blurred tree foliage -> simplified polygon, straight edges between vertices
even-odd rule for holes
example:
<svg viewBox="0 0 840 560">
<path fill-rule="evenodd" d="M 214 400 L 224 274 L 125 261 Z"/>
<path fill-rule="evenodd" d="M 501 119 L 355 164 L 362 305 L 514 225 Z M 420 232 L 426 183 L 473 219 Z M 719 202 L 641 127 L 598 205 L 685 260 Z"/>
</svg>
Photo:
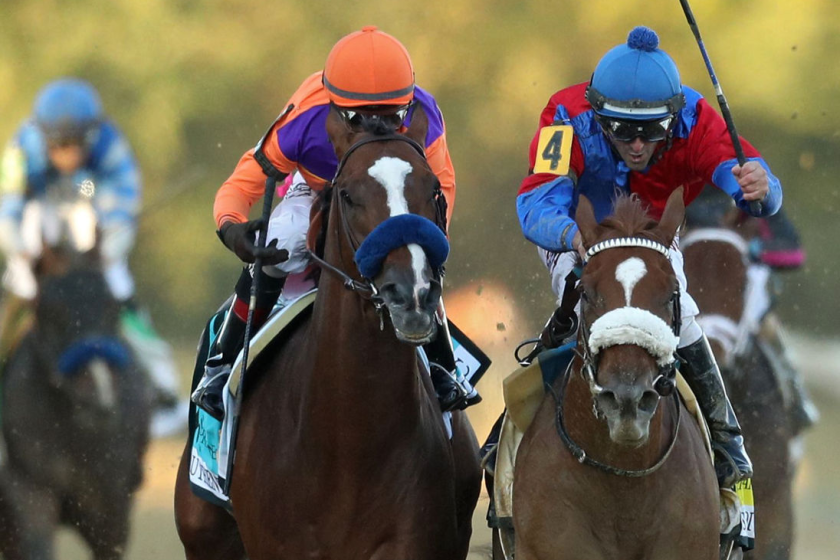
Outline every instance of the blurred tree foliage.
<svg viewBox="0 0 840 560">
<path fill-rule="evenodd" d="M 196 341 L 204 320 L 231 291 L 239 265 L 216 239 L 212 217 L 213 195 L 246 149 L 252 147 L 301 81 L 322 66 L 331 45 L 344 34 L 371 23 L 401 39 L 412 54 L 419 83 L 434 93 L 444 112 L 459 184 L 448 287 L 497 280 L 509 284 L 535 327 L 553 306 L 548 281 L 531 245 L 520 234 L 513 201 L 527 166 L 527 149 L 547 97 L 563 86 L 586 80 L 603 52 L 623 40 L 634 25 L 647 24 L 659 32 L 662 46 L 678 61 L 684 82 L 713 98 L 709 77 L 677 1 L 426 0 L 421 2 L 345 1 L 326 0 L 258 2 L 232 0 L 5 0 L 0 3 L 0 136 L 7 138 L 28 114 L 34 95 L 44 83 L 59 76 L 74 75 L 89 79 L 100 91 L 108 112 L 130 137 L 145 174 L 145 211 L 133 264 L 142 295 L 164 333 L 183 343 Z M 787 321 L 795 327 L 826 334 L 840 332 L 836 238 L 840 204 L 838 146 L 840 138 L 836 93 L 840 88 L 840 74 L 835 57 L 840 51 L 840 4 L 831 0 L 801 0 L 791 3 L 756 0 L 704 0 L 693 8 L 741 133 L 762 151 L 786 186 L 785 205 L 801 229 L 809 255 L 808 269 L 788 276 L 782 306 Z"/>
</svg>

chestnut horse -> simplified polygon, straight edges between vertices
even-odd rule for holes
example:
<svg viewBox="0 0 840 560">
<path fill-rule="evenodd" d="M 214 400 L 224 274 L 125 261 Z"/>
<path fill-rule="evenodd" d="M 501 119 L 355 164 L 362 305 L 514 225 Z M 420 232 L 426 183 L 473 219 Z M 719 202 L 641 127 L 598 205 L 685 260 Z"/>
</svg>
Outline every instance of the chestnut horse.
<svg viewBox="0 0 840 560">
<path fill-rule="evenodd" d="M 442 228 L 444 217 L 439 184 L 423 154 L 428 119 L 417 109 L 405 135 L 351 130 L 332 109 L 326 126 L 340 163 L 333 183 L 313 209 L 312 233 L 320 232 L 318 246 L 323 248 L 319 289 L 312 313 L 266 359 L 259 358 L 248 371 L 230 496 L 233 516 L 191 494 L 187 481 L 189 453 L 184 453 L 176 485 L 176 521 L 188 560 L 205 560 L 247 557 L 251 560 L 318 558 L 463 560 L 468 554 L 472 516 L 481 486 L 477 439 L 463 411 L 452 413 L 450 439 L 429 377 L 420 366 L 416 347 L 429 341 L 436 331 L 435 314 L 441 293 L 442 246 L 449 250 Z M 365 277 L 358 271 L 372 269 L 376 270 Z"/>
<path fill-rule="evenodd" d="M 719 501 L 717 480 L 699 428 L 689 417 L 673 390 L 672 378 L 679 330 L 678 282 L 667 254 L 685 212 L 680 188 L 669 198 L 660 223 L 651 220 L 635 197 L 618 196 L 614 215 L 597 224 L 591 203 L 581 195 L 575 218 L 588 253 L 581 280 L 581 326 L 578 332 L 578 355 L 545 397 L 518 450 L 514 474 L 513 509 L 516 560 L 553 559 L 653 560 L 674 558 L 716 560 L 719 554 Z"/>
<path fill-rule="evenodd" d="M 759 268 L 750 273 L 748 244 L 740 231 L 723 224 L 732 220 L 724 220 L 719 227 L 692 229 L 682 240 L 686 275 L 701 313 L 698 320 L 706 333 L 719 365 L 733 406 L 740 421 L 747 447 L 756 467 L 753 479 L 753 490 L 756 502 L 756 530 L 755 549 L 749 554 L 753 559 L 778 560 L 790 558 L 793 535 L 792 484 L 795 472 L 789 444 L 793 436 L 789 417 L 786 413 L 784 399 L 766 355 L 761 349 L 756 337 L 759 325 L 748 325 L 745 316 L 746 299 L 751 287 L 748 275 L 767 273 Z M 770 297 L 765 294 L 752 294 L 752 297 Z"/>
</svg>

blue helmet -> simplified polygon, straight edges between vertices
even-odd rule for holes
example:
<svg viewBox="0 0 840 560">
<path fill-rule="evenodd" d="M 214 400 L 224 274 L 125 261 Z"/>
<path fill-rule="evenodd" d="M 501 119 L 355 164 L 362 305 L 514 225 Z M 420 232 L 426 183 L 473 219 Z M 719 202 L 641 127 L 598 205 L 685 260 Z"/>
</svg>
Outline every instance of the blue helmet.
<svg viewBox="0 0 840 560">
<path fill-rule="evenodd" d="M 103 118 L 102 104 L 99 95 L 92 85 L 85 81 L 73 78 L 65 78 L 47 84 L 37 95 L 34 106 L 33 115 L 36 124 L 51 142 L 73 141 L 83 143 L 89 141 L 91 133 L 97 130 Z"/>
<path fill-rule="evenodd" d="M 598 115 L 629 120 L 651 120 L 664 118 L 677 112 L 683 107 L 685 102 L 678 69 L 669 55 L 658 47 L 660 39 L 651 28 L 640 26 L 630 32 L 626 43 L 613 48 L 604 55 L 596 67 L 586 92 L 586 98 Z"/>
</svg>

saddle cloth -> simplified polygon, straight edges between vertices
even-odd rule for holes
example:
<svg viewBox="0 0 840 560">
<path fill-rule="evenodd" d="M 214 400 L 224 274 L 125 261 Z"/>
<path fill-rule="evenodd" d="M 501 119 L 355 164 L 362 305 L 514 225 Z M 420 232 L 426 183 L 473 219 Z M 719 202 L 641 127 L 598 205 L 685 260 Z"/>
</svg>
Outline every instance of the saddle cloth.
<svg viewBox="0 0 840 560">
<path fill-rule="evenodd" d="M 488 519 L 489 523 L 501 531 L 512 531 L 513 499 L 513 478 L 516 455 L 524 434 L 534 418 L 545 396 L 545 385 L 551 383 L 564 372 L 573 359 L 575 342 L 541 353 L 531 364 L 518 369 L 503 380 L 503 389 L 506 411 L 502 422 L 493 473 L 494 483 L 491 509 L 494 519 Z M 737 486 L 737 492 L 727 489 L 721 489 L 721 534 L 728 534 L 741 522 L 741 539 L 754 539 L 754 511 L 750 481 L 744 481 Z M 708 428 L 697 403 L 696 398 L 682 375 L 677 374 L 677 388 L 688 411 L 694 418 L 702 432 L 711 463 L 713 464 L 713 453 Z"/>
</svg>

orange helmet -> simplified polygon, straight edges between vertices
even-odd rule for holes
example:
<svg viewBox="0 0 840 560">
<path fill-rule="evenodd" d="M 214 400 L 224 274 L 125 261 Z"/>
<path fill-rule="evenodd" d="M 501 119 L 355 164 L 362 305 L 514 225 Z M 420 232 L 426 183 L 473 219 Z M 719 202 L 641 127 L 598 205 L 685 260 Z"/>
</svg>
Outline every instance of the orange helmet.
<svg viewBox="0 0 840 560">
<path fill-rule="evenodd" d="M 365 26 L 362 30 L 349 34 L 337 42 L 328 55 L 323 76 L 323 83 L 332 102 L 339 106 L 348 107 L 356 107 L 374 105 L 404 105 L 412 101 L 414 94 L 414 74 L 412 62 L 406 49 L 397 39 L 379 30 L 374 26 Z"/>
</svg>

